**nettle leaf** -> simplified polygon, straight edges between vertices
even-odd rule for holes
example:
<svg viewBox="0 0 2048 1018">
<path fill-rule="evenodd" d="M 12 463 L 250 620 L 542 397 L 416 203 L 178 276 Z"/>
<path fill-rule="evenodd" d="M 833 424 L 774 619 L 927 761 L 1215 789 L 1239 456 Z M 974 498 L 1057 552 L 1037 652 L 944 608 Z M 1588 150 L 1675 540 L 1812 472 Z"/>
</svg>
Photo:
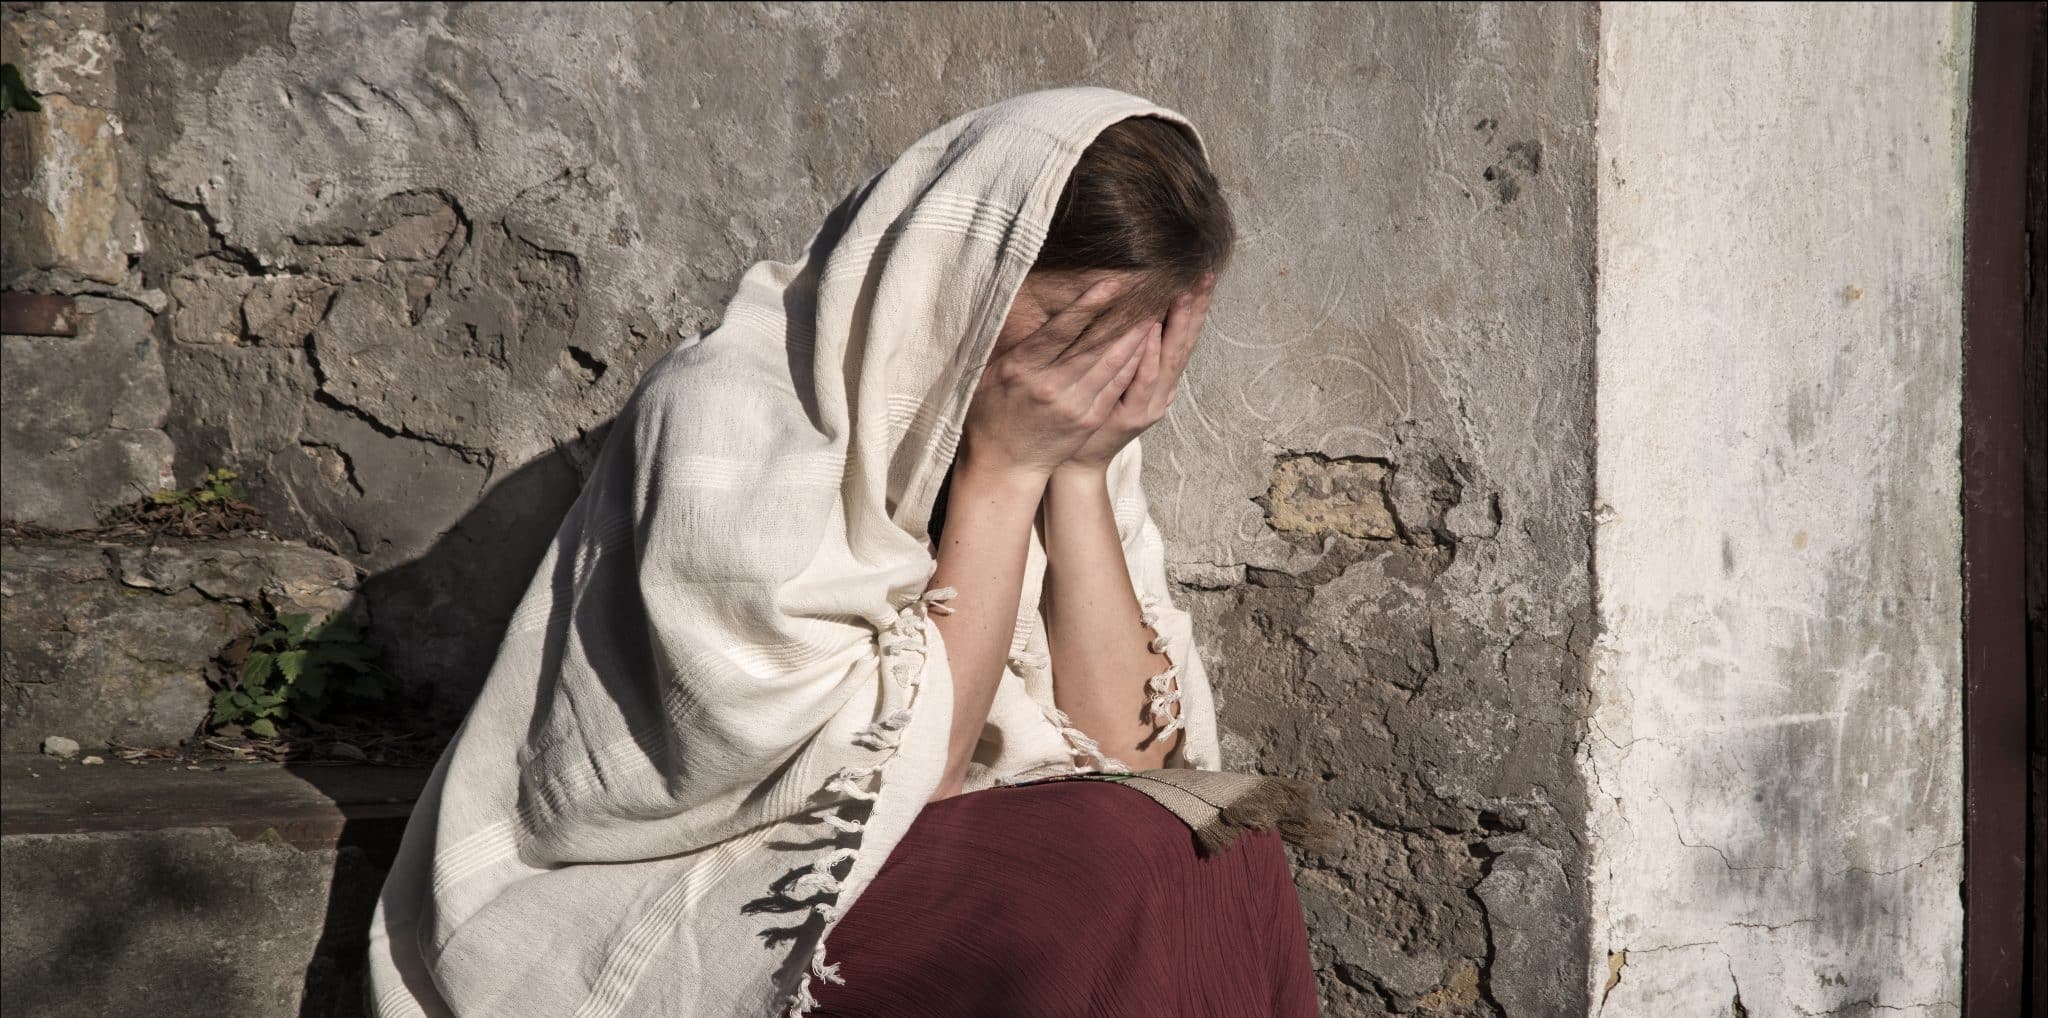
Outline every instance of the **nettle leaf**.
<svg viewBox="0 0 2048 1018">
<path fill-rule="evenodd" d="M 254 706 L 256 702 L 247 692 L 237 690 L 232 693 L 232 701 L 235 706 L 244 709 L 248 709 Z"/>
<path fill-rule="evenodd" d="M 310 652 L 301 648 L 279 652 L 275 657 L 277 667 L 287 685 L 298 682 L 304 673 L 306 660 Z"/>
<path fill-rule="evenodd" d="M 295 697 L 304 700 L 317 700 L 323 697 L 326 691 L 327 676 L 319 670 L 307 671 L 291 688 Z"/>
<path fill-rule="evenodd" d="M 241 678 L 242 687 L 248 688 L 259 687 L 266 682 L 272 673 L 276 655 L 266 651 L 252 651 L 244 662 Z"/>
<path fill-rule="evenodd" d="M 278 616 L 278 621 L 285 630 L 287 638 L 291 644 L 295 646 L 304 640 L 307 628 L 312 618 L 311 613 L 285 613 Z"/>
<path fill-rule="evenodd" d="M 281 630 L 270 630 L 261 634 L 252 641 L 252 647 L 261 648 L 274 648 L 282 645 L 286 635 Z"/>
<path fill-rule="evenodd" d="M 276 728 L 272 721 L 265 718 L 253 721 L 247 726 L 249 731 L 254 734 L 266 738 L 275 738 L 277 734 Z"/>
</svg>

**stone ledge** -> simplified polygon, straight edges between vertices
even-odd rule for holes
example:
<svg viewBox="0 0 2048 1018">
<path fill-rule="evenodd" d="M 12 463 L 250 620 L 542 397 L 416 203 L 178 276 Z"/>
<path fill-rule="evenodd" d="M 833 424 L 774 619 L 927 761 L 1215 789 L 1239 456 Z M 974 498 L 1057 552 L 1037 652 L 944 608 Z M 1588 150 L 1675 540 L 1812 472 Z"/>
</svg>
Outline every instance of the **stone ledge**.
<svg viewBox="0 0 2048 1018">
<path fill-rule="evenodd" d="M 416 795 L 431 771 L 350 765 L 200 764 L 197 770 L 175 760 L 87 765 L 31 755 L 0 754 L 0 981 L 8 988 L 0 1014 L 49 1018 L 145 1015 L 162 1018 L 358 1018 L 363 964 L 374 905 Z"/>
<path fill-rule="evenodd" d="M 337 610 L 360 610 L 358 569 L 346 560 L 300 543 L 253 536 L 132 541 L 67 537 L 9 538 L 0 542 L 0 621 L 9 637 L 0 648 L 0 752 L 32 752 L 48 734 L 74 738 L 90 752 L 114 739 L 140 747 L 171 747 L 190 736 L 208 713 L 211 695 L 206 679 L 213 660 L 230 642 L 257 629 L 256 607 L 324 616 Z"/>
<path fill-rule="evenodd" d="M 59 834 L 128 833 L 187 828 L 225 829 L 241 839 L 277 841 L 305 849 L 332 849 L 348 843 L 383 842 L 386 834 L 393 848 L 430 769 L 352 765 L 291 765 L 239 763 L 188 765 L 174 761 L 124 762 L 87 765 L 36 754 L 0 753 L 0 837 Z"/>
</svg>

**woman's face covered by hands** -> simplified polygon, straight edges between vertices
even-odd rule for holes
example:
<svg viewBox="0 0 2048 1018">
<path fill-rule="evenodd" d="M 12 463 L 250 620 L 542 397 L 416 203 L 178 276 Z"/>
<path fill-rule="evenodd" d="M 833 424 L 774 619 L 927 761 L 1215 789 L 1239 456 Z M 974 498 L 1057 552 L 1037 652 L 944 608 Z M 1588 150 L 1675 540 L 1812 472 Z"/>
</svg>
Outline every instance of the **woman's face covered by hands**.
<svg viewBox="0 0 2048 1018">
<path fill-rule="evenodd" d="M 1060 465 L 1102 469 L 1130 440 L 1165 416 L 1209 308 L 1214 286 L 1213 273 L 1191 291 L 1175 296 L 1163 312 L 1118 302 L 1112 288 L 1128 293 L 1143 283 L 1138 272 L 1099 271 L 1076 273 L 1031 273 L 1024 281 L 1000 332 L 969 416 L 969 433 L 981 432 L 984 446 L 1018 444 L 1012 456 L 1046 469 Z M 1059 391 L 1073 395 L 1065 411 L 1031 395 L 1035 391 L 1041 396 Z"/>
</svg>

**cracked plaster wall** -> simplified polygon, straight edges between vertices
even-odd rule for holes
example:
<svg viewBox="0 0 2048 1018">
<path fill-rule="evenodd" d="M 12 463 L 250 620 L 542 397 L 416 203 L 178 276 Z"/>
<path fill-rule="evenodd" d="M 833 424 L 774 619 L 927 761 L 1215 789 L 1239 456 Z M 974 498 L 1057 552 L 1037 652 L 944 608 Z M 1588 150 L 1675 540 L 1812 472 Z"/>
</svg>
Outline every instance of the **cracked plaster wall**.
<svg viewBox="0 0 2048 1018">
<path fill-rule="evenodd" d="M 1313 781 L 1339 821 L 1335 843 L 1298 863 L 1327 1014 L 1567 1015 L 1587 1007 L 1583 795 L 1571 758 L 1583 727 L 1590 624 L 1595 9 L 1589 5 L 1345 6 L 342 5 L 107 6 L 146 242 L 137 285 L 155 298 L 181 480 L 224 462 L 242 470 L 279 533 L 328 545 L 362 565 L 377 636 L 454 717 L 481 682 L 502 626 L 619 405 L 648 362 L 715 317 L 745 265 L 794 252 L 835 200 L 926 130 L 963 110 L 1035 87 L 1092 81 L 1179 107 L 1202 126 L 1239 215 L 1243 244 L 1171 417 L 1148 437 L 1147 483 L 1216 682 L 1232 761 Z"/>
<path fill-rule="evenodd" d="M 1598 704 L 1583 760 L 1591 790 L 1594 959 L 1588 987 L 1603 1015 L 1958 1015 L 1961 989 L 1961 629 L 1959 483 L 1961 192 L 1969 5 L 1607 5 L 1602 8 L 1597 576 L 1602 631 L 1593 678 Z"/>
</svg>

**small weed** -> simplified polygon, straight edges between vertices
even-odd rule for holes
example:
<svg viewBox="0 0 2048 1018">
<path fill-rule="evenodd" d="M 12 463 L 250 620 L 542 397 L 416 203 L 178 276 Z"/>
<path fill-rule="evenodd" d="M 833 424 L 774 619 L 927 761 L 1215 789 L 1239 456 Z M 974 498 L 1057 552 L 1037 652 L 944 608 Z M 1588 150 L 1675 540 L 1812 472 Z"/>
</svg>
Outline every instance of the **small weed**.
<svg viewBox="0 0 2048 1018">
<path fill-rule="evenodd" d="M 254 638 L 234 684 L 215 693 L 209 726 L 240 725 L 256 737 L 276 738 L 278 723 L 295 717 L 316 718 L 341 698 L 372 701 L 384 699 L 389 676 L 376 664 L 376 651 L 364 642 L 355 621 L 338 611 L 315 626 L 309 613 L 284 613 Z"/>
<path fill-rule="evenodd" d="M 174 506 L 193 511 L 200 511 L 214 505 L 243 500 L 248 494 L 237 482 L 238 474 L 230 468 L 218 467 L 203 477 L 197 485 L 185 490 L 160 489 L 147 496 L 152 504 Z"/>
<path fill-rule="evenodd" d="M 261 531 L 263 522 L 261 511 L 244 499 L 248 497 L 236 471 L 224 466 L 213 469 L 191 487 L 183 490 L 159 489 L 101 514 L 101 534 L 139 533 L 185 537 L 224 537 Z"/>
</svg>

